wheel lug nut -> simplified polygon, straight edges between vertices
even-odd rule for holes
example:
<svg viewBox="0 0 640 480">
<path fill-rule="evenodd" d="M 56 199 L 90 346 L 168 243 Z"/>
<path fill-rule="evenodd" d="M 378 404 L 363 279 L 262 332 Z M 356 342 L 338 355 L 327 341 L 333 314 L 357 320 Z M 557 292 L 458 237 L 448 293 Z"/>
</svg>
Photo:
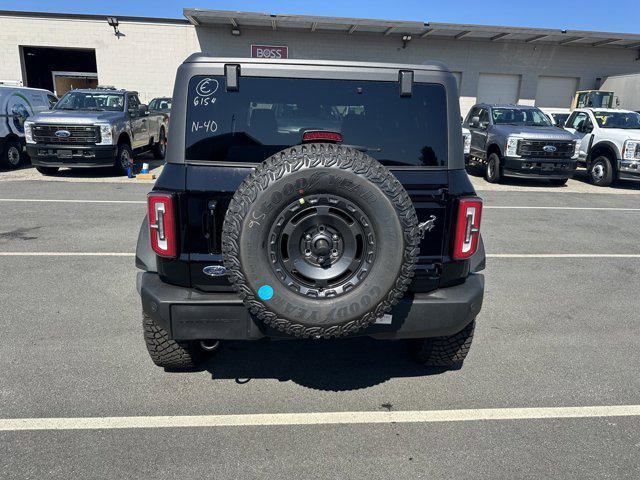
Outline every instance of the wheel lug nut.
<svg viewBox="0 0 640 480">
<path fill-rule="evenodd" d="M 318 262 L 321 263 L 325 260 L 324 259 L 323 257 L 318 257 Z"/>
<path fill-rule="evenodd" d="M 332 236 L 332 240 L 337 241 L 339 238 L 337 234 L 333 234 Z"/>
<path fill-rule="evenodd" d="M 307 240 L 311 240 L 311 238 L 312 238 L 310 234 L 306 234 L 305 239 Z"/>
</svg>

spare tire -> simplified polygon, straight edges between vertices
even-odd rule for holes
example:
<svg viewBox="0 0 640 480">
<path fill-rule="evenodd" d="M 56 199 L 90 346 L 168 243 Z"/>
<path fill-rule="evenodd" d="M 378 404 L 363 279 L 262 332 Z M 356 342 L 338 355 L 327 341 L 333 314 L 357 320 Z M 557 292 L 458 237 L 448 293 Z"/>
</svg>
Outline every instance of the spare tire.
<svg viewBox="0 0 640 480">
<path fill-rule="evenodd" d="M 416 212 L 408 195 L 398 180 L 375 159 L 353 148 L 331 144 L 315 143 L 286 149 L 267 159 L 243 181 L 231 200 L 224 221 L 222 243 L 223 257 L 229 276 L 245 305 L 255 317 L 278 330 L 297 337 L 326 338 L 350 334 L 366 327 L 391 309 L 402 297 L 409 285 L 414 272 L 419 240 Z"/>
</svg>

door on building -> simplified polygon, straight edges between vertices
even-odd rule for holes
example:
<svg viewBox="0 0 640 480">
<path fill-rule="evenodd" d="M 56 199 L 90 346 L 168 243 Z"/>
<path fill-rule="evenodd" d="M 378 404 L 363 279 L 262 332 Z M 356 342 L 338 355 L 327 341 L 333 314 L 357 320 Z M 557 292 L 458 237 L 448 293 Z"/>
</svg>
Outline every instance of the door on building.
<svg viewBox="0 0 640 480">
<path fill-rule="evenodd" d="M 482 73 L 481 73 L 480 72 L 478 85 L 477 98 L 477 103 L 510 104 L 517 104 L 519 98 L 520 88 L 520 75 Z"/>
<path fill-rule="evenodd" d="M 50 90 L 60 96 L 68 91 L 70 86 L 77 88 L 84 86 L 96 86 L 98 81 L 95 50 L 91 49 L 63 48 L 24 46 L 20 46 L 23 75 L 23 82 L 26 86 Z"/>
<path fill-rule="evenodd" d="M 539 76 L 538 81 L 535 105 L 539 107 L 569 108 L 578 85 L 578 78 L 574 77 L 544 76 Z"/>
<path fill-rule="evenodd" d="M 81 88 L 95 88 L 98 84 L 97 74 L 89 72 L 65 72 L 55 71 L 51 73 L 54 87 L 53 93 L 60 98 L 66 93 L 71 90 Z"/>
</svg>

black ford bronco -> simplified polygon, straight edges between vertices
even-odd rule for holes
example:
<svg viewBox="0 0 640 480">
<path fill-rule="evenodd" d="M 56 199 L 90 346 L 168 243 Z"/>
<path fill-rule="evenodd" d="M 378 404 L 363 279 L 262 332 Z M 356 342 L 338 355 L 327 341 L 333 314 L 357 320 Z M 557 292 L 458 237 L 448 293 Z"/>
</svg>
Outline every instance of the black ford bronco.
<svg viewBox="0 0 640 480">
<path fill-rule="evenodd" d="M 148 214 L 141 227 L 136 254 L 137 288 L 142 300 L 144 337 L 153 362 L 168 369 L 192 368 L 222 340 L 255 340 L 263 338 L 325 338 L 363 335 L 381 339 L 408 339 L 416 358 L 427 366 L 460 367 L 469 350 L 484 291 L 484 249 L 479 231 L 482 207 L 465 171 L 456 78 L 441 64 L 407 65 L 321 61 L 214 58 L 194 53 L 177 71 L 166 165 L 148 198 Z"/>
</svg>

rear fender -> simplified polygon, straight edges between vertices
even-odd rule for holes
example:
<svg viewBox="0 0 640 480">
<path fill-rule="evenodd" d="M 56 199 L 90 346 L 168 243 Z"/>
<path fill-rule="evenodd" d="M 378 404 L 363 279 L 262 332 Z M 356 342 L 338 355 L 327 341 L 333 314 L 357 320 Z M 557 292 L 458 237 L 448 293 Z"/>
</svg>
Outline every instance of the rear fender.
<svg viewBox="0 0 640 480">
<path fill-rule="evenodd" d="M 470 273 L 476 273 L 481 271 L 486 268 L 486 258 L 484 245 L 482 235 L 480 235 L 479 242 L 476 252 L 470 257 Z"/>
<path fill-rule="evenodd" d="M 149 234 L 148 217 L 145 215 L 144 219 L 141 225 L 139 232 L 136 250 L 135 264 L 137 268 L 150 272 L 157 272 L 156 254 L 152 249 Z"/>
</svg>

